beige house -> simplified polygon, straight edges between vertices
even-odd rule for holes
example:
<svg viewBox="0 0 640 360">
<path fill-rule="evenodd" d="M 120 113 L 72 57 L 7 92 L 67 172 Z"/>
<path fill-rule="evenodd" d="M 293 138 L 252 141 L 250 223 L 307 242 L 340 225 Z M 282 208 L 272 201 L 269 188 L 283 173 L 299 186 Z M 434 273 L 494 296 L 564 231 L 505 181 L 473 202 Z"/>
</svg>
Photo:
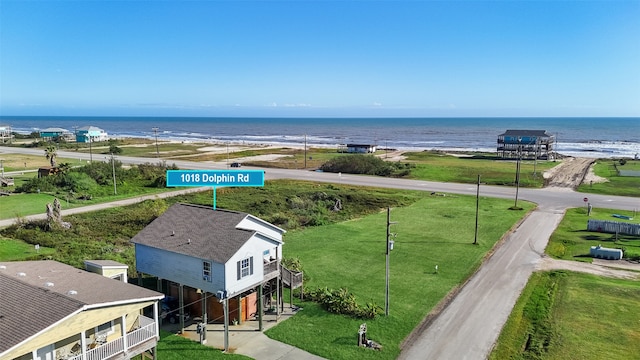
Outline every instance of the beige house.
<svg viewBox="0 0 640 360">
<path fill-rule="evenodd" d="M 126 266 L 112 261 L 90 261 L 85 264 L 91 272 L 82 270 L 54 261 L 21 261 L 17 262 L 0 262 L 0 287 L 1 291 L 0 312 L 0 359 L 22 359 L 47 360 L 62 359 L 79 360 L 126 359 L 151 351 L 155 358 L 155 348 L 159 337 L 158 316 L 158 303 L 165 295 L 141 287 L 126 283 Z"/>
</svg>

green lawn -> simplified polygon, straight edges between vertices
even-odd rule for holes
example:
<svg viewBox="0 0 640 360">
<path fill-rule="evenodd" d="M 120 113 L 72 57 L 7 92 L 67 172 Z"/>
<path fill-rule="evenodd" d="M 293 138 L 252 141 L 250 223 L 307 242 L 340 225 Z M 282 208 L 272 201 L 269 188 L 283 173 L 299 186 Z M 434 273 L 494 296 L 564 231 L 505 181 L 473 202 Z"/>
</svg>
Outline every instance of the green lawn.
<svg viewBox="0 0 640 360">
<path fill-rule="evenodd" d="M 599 176 L 610 180 L 604 183 L 584 184 L 578 187 L 578 191 L 582 192 L 612 195 L 640 197 L 640 177 L 624 177 L 618 175 L 611 159 L 597 161 L 594 167 L 594 173 Z M 640 161 L 630 160 L 623 166 L 617 164 L 618 170 L 631 170 L 640 171 Z"/>
<path fill-rule="evenodd" d="M 636 223 L 638 214 L 634 215 L 633 211 L 595 208 L 592 209 L 591 217 L 587 216 L 586 209 L 582 207 L 578 208 L 568 209 L 563 219 L 556 230 L 552 235 L 546 249 L 546 253 L 556 258 L 591 262 L 592 258 L 588 256 L 591 246 L 601 245 L 605 247 L 616 248 L 623 248 L 626 257 L 640 257 L 640 240 L 638 237 L 619 235 L 616 242 L 616 236 L 613 234 L 586 231 L 588 219 L 596 219 Z M 631 216 L 637 216 L 633 221 L 625 220 L 612 217 L 612 214 L 617 214 Z"/>
<path fill-rule="evenodd" d="M 502 332 L 490 359 L 543 359 L 547 360 L 584 359 L 637 359 L 640 352 L 640 329 L 638 325 L 640 309 L 640 282 L 605 278 L 586 274 L 558 271 L 543 273 L 534 273 L 524 290 Z"/>
<path fill-rule="evenodd" d="M 237 354 L 230 354 L 224 353 L 220 350 L 208 346 L 202 345 L 196 342 L 171 333 L 166 331 L 160 331 L 160 339 L 157 347 L 158 353 L 158 360 L 172 360 L 195 359 L 250 359 L 252 358 Z M 141 356 L 137 356 L 132 359 L 138 360 L 141 359 Z"/>
<path fill-rule="evenodd" d="M 415 153 L 405 153 L 408 162 L 416 163 L 416 169 L 412 170 L 410 177 L 415 179 L 446 182 L 469 183 L 477 183 L 477 175 L 481 174 L 481 182 L 492 185 L 514 185 L 516 174 L 516 161 L 508 160 L 497 160 L 492 156 L 485 154 L 477 154 L 471 157 L 459 157 L 431 151 L 426 151 Z M 559 164 L 551 161 L 542 161 L 522 160 L 520 174 L 520 186 L 527 187 L 540 187 L 544 186 L 543 172 Z"/>
<path fill-rule="evenodd" d="M 400 343 L 436 305 L 454 288 L 459 285 L 473 273 L 489 250 L 533 205 L 524 202 L 525 211 L 509 211 L 510 201 L 484 198 L 480 201 L 479 245 L 473 245 L 475 218 L 475 198 L 463 196 L 427 196 L 411 206 L 393 209 L 391 219 L 399 223 L 392 226 L 392 232 L 398 234 L 390 258 L 390 317 L 380 316 L 373 320 L 365 320 L 330 314 L 311 303 L 299 303 L 304 309 L 294 317 L 266 332 L 269 336 L 329 359 L 353 359 L 357 358 L 394 359 L 398 356 Z M 346 288 L 355 295 L 360 304 L 371 302 L 384 307 L 385 278 L 386 211 L 359 219 L 326 226 L 291 232 L 286 235 L 283 251 L 286 257 L 299 257 L 309 279 L 306 284 L 310 287 Z M 381 352 L 357 348 L 355 344 L 358 327 L 363 322 L 367 323 L 369 337 L 385 346 Z M 435 265 L 439 265 L 439 273 L 434 272 Z"/>
<path fill-rule="evenodd" d="M 21 261 L 48 255 L 53 254 L 56 250 L 42 246 L 41 245 L 37 251 L 34 245 L 28 244 L 20 240 L 9 239 L 0 237 L 0 261 Z"/>
<path fill-rule="evenodd" d="M 8 219 L 16 217 L 21 217 L 29 215 L 46 213 L 46 203 L 52 203 L 56 197 L 59 199 L 62 209 L 66 209 L 107 202 L 119 200 L 144 195 L 153 194 L 177 190 L 172 188 L 163 188 L 143 187 L 120 185 L 118 188 L 118 194 L 98 197 L 95 197 L 90 200 L 80 200 L 70 198 L 68 202 L 66 195 L 58 195 L 42 193 L 36 194 L 19 193 L 0 197 L 0 219 Z"/>
</svg>

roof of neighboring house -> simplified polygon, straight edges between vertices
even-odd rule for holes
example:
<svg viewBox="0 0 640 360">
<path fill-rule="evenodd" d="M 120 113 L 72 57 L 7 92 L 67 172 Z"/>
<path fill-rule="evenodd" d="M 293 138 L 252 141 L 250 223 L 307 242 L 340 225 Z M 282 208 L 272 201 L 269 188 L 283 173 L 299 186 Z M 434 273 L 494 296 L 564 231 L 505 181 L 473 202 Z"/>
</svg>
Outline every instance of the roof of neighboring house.
<svg viewBox="0 0 640 360">
<path fill-rule="evenodd" d="M 545 131 L 547 130 L 506 130 L 506 132 L 498 136 L 533 136 L 546 137 L 553 136 Z"/>
<path fill-rule="evenodd" d="M 40 133 L 63 133 L 70 132 L 67 130 L 62 128 L 58 128 L 52 127 L 53 128 L 48 128 L 40 130 Z"/>
<path fill-rule="evenodd" d="M 0 262 L 0 289 L 2 289 L 2 299 L 0 303 L 0 336 L 0 354 L 50 326 L 77 312 L 87 309 L 117 304 L 132 303 L 164 298 L 161 293 L 85 271 L 54 261 L 46 261 L 32 261 Z"/>
<path fill-rule="evenodd" d="M 130 242 L 202 259 L 206 259 L 225 264 L 257 231 L 236 228 L 238 224 L 244 219 L 248 217 L 258 218 L 246 213 L 219 209 L 215 210 L 212 207 L 179 203 L 173 205 L 163 214 L 132 238 Z"/>
<path fill-rule="evenodd" d="M 99 132 L 103 132 L 104 130 L 100 128 L 93 126 L 86 126 L 78 128 L 78 131 L 86 131 Z"/>
<path fill-rule="evenodd" d="M 373 147 L 378 145 L 372 144 L 346 144 L 347 147 Z"/>
</svg>

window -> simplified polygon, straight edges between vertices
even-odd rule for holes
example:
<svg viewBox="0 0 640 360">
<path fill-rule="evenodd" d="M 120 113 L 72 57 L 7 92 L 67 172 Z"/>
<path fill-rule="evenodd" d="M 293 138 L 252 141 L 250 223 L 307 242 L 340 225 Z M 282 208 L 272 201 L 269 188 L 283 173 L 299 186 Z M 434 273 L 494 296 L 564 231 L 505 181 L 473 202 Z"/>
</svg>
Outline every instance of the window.
<svg viewBox="0 0 640 360">
<path fill-rule="evenodd" d="M 247 258 L 237 262 L 237 280 L 239 280 L 245 277 L 253 274 L 253 257 L 248 257 L 250 258 Z"/>
<path fill-rule="evenodd" d="M 211 262 L 205 261 L 203 261 L 203 280 L 210 282 L 212 282 L 211 269 Z"/>
<path fill-rule="evenodd" d="M 95 328 L 95 333 L 96 337 L 104 336 L 109 335 L 115 332 L 114 324 L 114 320 L 102 324 Z"/>
</svg>

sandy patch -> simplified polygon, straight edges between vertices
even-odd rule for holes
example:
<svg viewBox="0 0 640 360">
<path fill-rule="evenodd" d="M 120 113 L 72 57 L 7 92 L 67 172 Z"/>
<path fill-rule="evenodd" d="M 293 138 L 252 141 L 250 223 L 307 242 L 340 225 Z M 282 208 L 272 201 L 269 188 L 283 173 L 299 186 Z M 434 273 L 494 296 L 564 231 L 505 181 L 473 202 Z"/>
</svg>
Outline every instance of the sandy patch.
<svg viewBox="0 0 640 360">
<path fill-rule="evenodd" d="M 595 161 L 589 168 L 587 173 L 583 181 L 583 184 L 604 183 L 610 181 L 606 178 L 600 177 L 595 174 L 593 168 L 595 164 Z"/>
<path fill-rule="evenodd" d="M 543 173 L 543 177 L 546 181 L 548 187 L 570 188 L 573 189 L 577 188 L 584 180 L 589 168 L 596 160 L 592 158 L 582 158 L 568 157 L 563 159 L 561 163 L 553 168 L 548 170 Z"/>
<path fill-rule="evenodd" d="M 566 270 L 578 272 L 588 273 L 600 276 L 604 276 L 613 278 L 628 279 L 634 280 L 640 278 L 640 273 L 627 270 L 615 269 L 616 263 L 614 260 L 605 265 L 585 263 L 581 262 L 555 259 L 548 257 L 544 257 L 537 264 L 536 269 L 541 271 L 560 270 Z"/>
</svg>

